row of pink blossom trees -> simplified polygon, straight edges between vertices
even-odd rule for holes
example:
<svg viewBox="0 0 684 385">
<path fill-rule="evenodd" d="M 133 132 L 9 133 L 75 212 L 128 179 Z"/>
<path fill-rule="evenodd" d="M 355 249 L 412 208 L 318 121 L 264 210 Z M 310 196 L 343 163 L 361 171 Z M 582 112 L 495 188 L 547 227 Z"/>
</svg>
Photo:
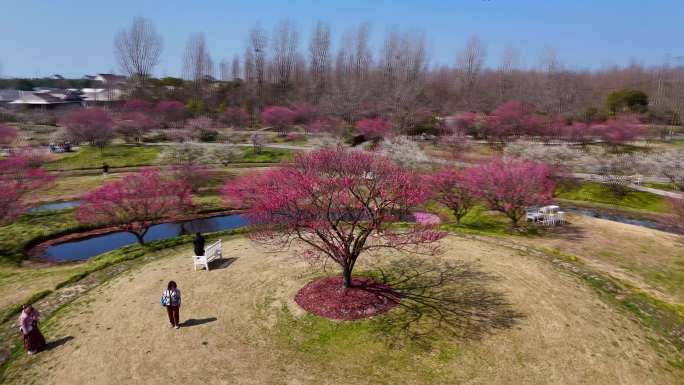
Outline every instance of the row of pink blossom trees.
<svg viewBox="0 0 684 385">
<path fill-rule="evenodd" d="M 352 281 L 352 271 L 360 255 L 375 249 L 409 250 L 416 252 L 435 253 L 434 242 L 446 235 L 435 228 L 434 216 L 424 213 L 412 227 L 397 227 L 392 224 L 402 220 L 402 214 L 413 211 L 431 199 L 435 199 L 453 211 L 459 221 L 478 200 L 483 201 L 490 209 L 502 212 L 516 225 L 524 215 L 526 207 L 546 203 L 552 198 L 554 189 L 549 170 L 544 164 L 522 160 L 497 160 L 481 166 L 465 170 L 447 169 L 425 176 L 399 166 L 386 158 L 365 152 L 350 151 L 338 148 L 297 155 L 292 164 L 258 175 L 244 176 L 226 183 L 223 192 L 228 204 L 243 204 L 248 206 L 246 216 L 255 229 L 254 238 L 281 247 L 296 242 L 305 246 L 305 255 L 315 260 L 329 258 L 341 267 L 344 287 L 348 287 Z"/>
<path fill-rule="evenodd" d="M 545 141 L 560 140 L 585 144 L 595 139 L 599 139 L 611 145 L 623 144 L 643 136 L 645 132 L 636 115 L 623 115 L 611 118 L 603 122 L 593 122 L 571 121 L 561 116 L 551 116 L 536 114 L 534 106 L 514 101 L 509 101 L 499 106 L 488 115 L 472 112 L 468 112 L 447 118 L 447 129 L 453 133 L 470 134 L 492 142 L 504 143 L 513 139 L 522 137 L 539 138 Z"/>
</svg>

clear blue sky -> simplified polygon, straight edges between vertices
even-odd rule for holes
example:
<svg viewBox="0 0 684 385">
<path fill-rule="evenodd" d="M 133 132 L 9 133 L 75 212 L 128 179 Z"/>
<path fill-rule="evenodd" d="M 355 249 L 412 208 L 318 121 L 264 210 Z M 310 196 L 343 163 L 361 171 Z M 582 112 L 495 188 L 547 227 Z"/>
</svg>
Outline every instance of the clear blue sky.
<svg viewBox="0 0 684 385">
<path fill-rule="evenodd" d="M 248 28 L 258 22 L 267 28 L 285 17 L 298 24 L 303 44 L 308 40 L 308 32 L 319 19 L 331 24 L 334 41 L 338 41 L 343 31 L 363 21 L 372 23 L 372 39 L 377 45 L 388 28 L 395 26 L 407 30 L 424 32 L 428 37 L 432 63 L 453 63 L 456 54 L 470 35 L 477 34 L 487 45 L 489 65 L 495 64 L 506 44 L 513 44 L 519 52 L 522 66 L 536 66 L 545 50 L 553 48 L 562 62 L 570 68 L 599 68 L 612 65 L 625 65 L 634 60 L 647 65 L 660 64 L 667 55 L 684 57 L 684 0 L 362 0 L 330 1 L 288 0 L 250 1 L 228 0 L 119 0 L 115 1 L 71 0 L 0 0 L 0 70 L 3 77 L 47 75 L 57 73 L 72 77 L 118 69 L 112 53 L 113 39 L 117 31 L 128 25 L 134 16 L 143 16 L 152 21 L 164 39 L 164 50 L 156 75 L 176 75 L 180 73 L 183 48 L 188 37 L 195 32 L 205 32 L 215 62 L 244 51 Z"/>
</svg>

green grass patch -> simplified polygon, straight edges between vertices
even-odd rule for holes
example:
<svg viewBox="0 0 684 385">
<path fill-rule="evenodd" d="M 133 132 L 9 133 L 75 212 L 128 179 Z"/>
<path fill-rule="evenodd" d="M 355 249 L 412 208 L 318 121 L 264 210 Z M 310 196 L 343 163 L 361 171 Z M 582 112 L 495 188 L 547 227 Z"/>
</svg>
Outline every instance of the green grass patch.
<svg viewBox="0 0 684 385">
<path fill-rule="evenodd" d="M 665 199 L 658 195 L 652 193 L 630 190 L 624 197 L 618 197 L 610 191 L 609 187 L 603 184 L 594 182 L 589 182 L 571 186 L 558 186 L 556 190 L 556 197 L 563 200 L 592 202 L 658 213 L 668 213 L 669 207 Z"/>
<path fill-rule="evenodd" d="M 291 159 L 293 152 L 287 149 L 271 148 L 265 147 L 258 153 L 251 147 L 241 147 L 244 157 L 236 161 L 240 163 L 276 163 L 285 160 Z"/>
<path fill-rule="evenodd" d="M 16 264 L 22 261 L 25 257 L 28 248 L 44 240 L 63 234 L 84 229 L 74 217 L 72 208 L 58 211 L 30 213 L 24 215 L 8 225 L 0 227 L 0 263 L 9 263 Z"/>
<path fill-rule="evenodd" d="M 673 184 L 669 183 L 661 183 L 647 182 L 642 184 L 644 187 L 648 187 L 667 191 L 678 191 L 677 188 Z"/>
<path fill-rule="evenodd" d="M 71 153 L 56 154 L 58 159 L 47 164 L 46 167 L 50 170 L 62 170 L 85 169 L 100 168 L 105 161 L 111 167 L 122 167 L 151 165 L 158 164 L 160 151 L 164 150 L 162 146 L 129 145 L 121 144 L 110 145 L 101 150 L 97 147 L 89 146 L 85 145 L 80 147 L 78 151 Z"/>
<path fill-rule="evenodd" d="M 15 316 L 20 313 L 22 304 L 16 304 L 9 307 L 2 312 L 0 318 L 0 324 L 3 324 L 8 321 Z M 34 294 L 30 297 L 23 302 L 25 303 L 32 304 L 45 297 L 53 292 L 52 290 L 45 290 Z"/>
</svg>

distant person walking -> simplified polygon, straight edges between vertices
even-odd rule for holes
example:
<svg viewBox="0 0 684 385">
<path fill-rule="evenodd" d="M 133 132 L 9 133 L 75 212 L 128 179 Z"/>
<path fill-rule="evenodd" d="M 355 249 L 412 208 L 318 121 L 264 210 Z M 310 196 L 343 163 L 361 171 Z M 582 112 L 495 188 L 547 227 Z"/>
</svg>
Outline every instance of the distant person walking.
<svg viewBox="0 0 684 385">
<path fill-rule="evenodd" d="M 166 307 L 169 319 L 170 327 L 180 328 L 179 316 L 179 312 L 181 304 L 181 293 L 174 281 L 170 281 L 167 286 L 167 289 L 163 293 L 161 299 L 161 304 Z"/>
<path fill-rule="evenodd" d="M 26 304 L 22 306 L 22 310 L 18 320 L 19 327 L 22 334 L 24 347 L 29 355 L 35 354 L 39 350 L 43 348 L 46 344 L 45 339 L 38 327 L 38 322 L 40 314 L 37 310 L 33 308 L 31 304 Z"/>
<path fill-rule="evenodd" d="M 194 248 L 194 252 L 196 256 L 203 256 L 205 252 L 204 248 L 205 244 L 205 239 L 201 234 L 200 232 L 197 232 L 193 241 Z"/>
<path fill-rule="evenodd" d="M 103 177 L 107 177 L 109 169 L 109 166 L 106 162 L 102 164 L 102 171 Z"/>
</svg>

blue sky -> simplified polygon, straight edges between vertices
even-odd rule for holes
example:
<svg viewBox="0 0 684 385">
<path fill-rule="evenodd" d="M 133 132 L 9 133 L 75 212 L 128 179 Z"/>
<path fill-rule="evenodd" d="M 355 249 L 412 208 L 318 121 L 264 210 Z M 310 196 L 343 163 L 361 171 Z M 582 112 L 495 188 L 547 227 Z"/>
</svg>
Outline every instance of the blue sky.
<svg viewBox="0 0 684 385">
<path fill-rule="evenodd" d="M 424 32 L 428 39 L 432 63 L 441 64 L 451 63 L 470 35 L 477 34 L 487 45 L 488 65 L 495 65 L 504 47 L 510 43 L 519 51 L 521 66 L 535 67 L 546 50 L 554 49 L 565 66 L 578 69 L 625 65 L 634 60 L 649 66 L 662 63 L 667 55 L 684 57 L 684 0 L 425 0 L 421 1 L 381 0 L 311 1 L 307 0 L 270 1 L 206 0 L 119 0 L 115 1 L 71 0 L 0 0 L 0 72 L 5 77 L 47 75 L 58 73 L 74 78 L 86 74 L 118 70 L 112 53 L 113 39 L 117 31 L 129 24 L 134 16 L 143 16 L 152 21 L 165 40 L 161 63 L 156 70 L 156 75 L 176 75 L 180 73 L 183 48 L 188 37 L 195 32 L 204 32 L 215 62 L 244 51 L 248 29 L 257 22 L 268 28 L 285 17 L 299 25 L 302 43 L 308 41 L 308 32 L 319 19 L 332 26 L 333 41 L 338 41 L 343 31 L 365 21 L 370 22 L 373 43 L 378 44 L 387 30 L 394 26 L 404 30 Z"/>
</svg>

